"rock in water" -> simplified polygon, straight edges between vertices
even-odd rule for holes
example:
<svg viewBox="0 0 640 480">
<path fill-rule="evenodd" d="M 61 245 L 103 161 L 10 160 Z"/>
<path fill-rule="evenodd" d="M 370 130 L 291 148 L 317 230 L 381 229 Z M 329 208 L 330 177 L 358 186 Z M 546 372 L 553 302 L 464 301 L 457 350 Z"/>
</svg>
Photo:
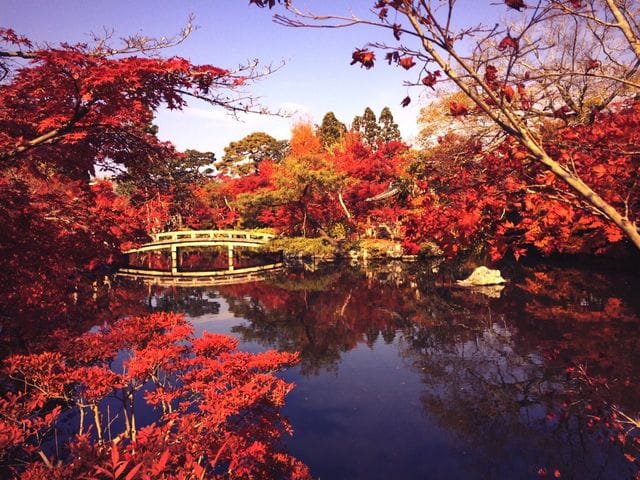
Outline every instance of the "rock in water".
<svg viewBox="0 0 640 480">
<path fill-rule="evenodd" d="M 501 271 L 490 269 L 484 266 L 481 266 L 476 268 L 468 278 L 464 280 L 458 280 L 457 284 L 461 286 L 482 286 L 503 284 L 507 281 L 501 276 Z"/>
</svg>

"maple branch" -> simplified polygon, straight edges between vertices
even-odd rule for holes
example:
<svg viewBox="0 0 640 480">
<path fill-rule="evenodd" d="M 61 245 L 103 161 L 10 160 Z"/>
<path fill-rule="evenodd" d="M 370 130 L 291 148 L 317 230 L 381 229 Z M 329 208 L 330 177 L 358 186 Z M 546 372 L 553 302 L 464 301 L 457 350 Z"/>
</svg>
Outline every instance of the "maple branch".
<svg viewBox="0 0 640 480">
<path fill-rule="evenodd" d="M 332 29 L 339 29 L 362 25 L 383 28 L 411 36 L 416 38 L 420 38 L 414 31 L 404 28 L 396 24 L 392 24 L 367 20 L 354 16 L 348 17 L 333 15 L 321 16 L 315 15 L 309 12 L 303 12 L 292 6 L 286 8 L 293 13 L 295 17 L 308 19 L 314 22 L 321 22 L 330 21 L 339 23 L 308 23 L 294 18 L 279 14 L 273 16 L 274 22 L 280 25 L 288 27 L 297 28 Z M 435 42 L 435 39 L 430 39 Z"/>
<path fill-rule="evenodd" d="M 38 52 L 12 51 L 0 51 L 0 57 L 10 58 L 14 58 L 33 59 L 38 58 Z"/>
<path fill-rule="evenodd" d="M 338 199 L 341 206 L 346 215 L 348 220 L 350 220 L 352 219 L 352 215 L 351 214 L 347 208 L 342 195 L 342 192 L 338 192 Z"/>
<path fill-rule="evenodd" d="M 626 196 L 624 201 L 625 209 L 625 216 L 626 218 L 630 218 L 630 199 L 632 194 L 636 188 L 638 183 L 638 177 L 636 176 L 632 185 L 629 189 Z"/>
<path fill-rule="evenodd" d="M 589 11 L 585 9 L 575 8 L 570 7 L 564 0 L 550 0 L 556 9 L 565 14 L 591 21 L 599 25 L 606 27 L 617 27 L 617 24 L 601 18 L 596 15 L 593 5 L 591 5 L 591 10 Z"/>
<path fill-rule="evenodd" d="M 529 78 L 533 81 L 538 81 L 545 78 L 558 78 L 566 76 L 585 77 L 605 79 L 617 82 L 629 87 L 640 89 L 640 83 L 625 78 L 607 74 L 602 74 L 586 72 L 573 72 L 569 71 L 567 72 L 545 72 L 537 75 L 533 75 Z M 638 71 L 638 67 L 640 63 L 633 67 L 627 76 L 631 76 Z"/>
<path fill-rule="evenodd" d="M 79 106 L 72 117 L 62 126 L 51 130 L 31 140 L 24 142 L 19 146 L 13 150 L 5 153 L 0 154 L 0 160 L 6 160 L 17 156 L 33 148 L 43 144 L 50 143 L 67 133 L 89 112 L 89 108 Z"/>
<path fill-rule="evenodd" d="M 525 188 L 527 193 L 538 194 L 552 200 L 556 200 L 593 215 L 606 219 L 608 219 L 607 215 L 597 208 L 585 202 L 573 192 L 569 191 L 562 192 L 556 189 L 555 188 L 555 193 L 548 192 L 544 190 L 549 188 L 549 185 L 529 185 Z"/>
<path fill-rule="evenodd" d="M 273 113 L 264 107 L 254 108 L 253 103 L 254 98 L 249 96 L 235 99 L 220 99 L 201 94 L 191 91 L 177 89 L 176 92 L 182 95 L 204 101 L 212 105 L 219 106 L 235 115 L 239 113 L 269 114 L 277 116 L 286 116 L 284 113 L 278 112 Z M 250 104 L 243 105 L 242 100 L 249 100 Z"/>
<path fill-rule="evenodd" d="M 640 59 L 640 39 L 638 35 L 633 29 L 627 17 L 619 5 L 621 3 L 614 0 L 604 0 L 609 12 L 613 15 L 615 22 L 606 20 L 598 16 L 592 4 L 590 11 L 582 10 L 575 8 L 571 8 L 567 3 L 560 0 L 552 0 L 552 4 L 561 11 L 573 16 L 581 18 L 607 28 L 613 28 L 621 31 L 638 59 Z M 630 12 L 629 14 L 633 20 L 633 15 Z"/>
<path fill-rule="evenodd" d="M 196 28 L 193 23 L 195 19 L 194 14 L 189 14 L 185 25 L 179 33 L 171 37 L 149 37 L 139 34 L 121 38 L 122 46 L 118 47 L 113 47 L 109 43 L 114 34 L 113 30 L 104 30 L 101 36 L 92 32 L 91 36 L 95 45 L 87 52 L 92 55 L 103 56 L 108 56 L 129 55 L 139 53 L 147 55 L 158 51 L 176 46 L 184 42 Z"/>
<path fill-rule="evenodd" d="M 100 35 L 93 32 L 90 34 L 94 45 L 90 48 L 83 44 L 79 44 L 72 47 L 87 54 L 102 57 L 124 55 L 129 55 L 140 53 L 147 55 L 157 51 L 177 46 L 185 41 L 195 29 L 193 22 L 195 18 L 192 13 L 188 17 L 185 25 L 179 33 L 170 37 L 149 37 L 139 34 L 121 38 L 122 45 L 118 47 L 108 44 L 114 34 L 113 30 L 106 30 Z M 0 58 L 11 58 L 36 59 L 40 57 L 43 51 L 49 50 L 49 48 L 40 47 L 28 51 L 18 50 L 0 50 Z"/>
</svg>

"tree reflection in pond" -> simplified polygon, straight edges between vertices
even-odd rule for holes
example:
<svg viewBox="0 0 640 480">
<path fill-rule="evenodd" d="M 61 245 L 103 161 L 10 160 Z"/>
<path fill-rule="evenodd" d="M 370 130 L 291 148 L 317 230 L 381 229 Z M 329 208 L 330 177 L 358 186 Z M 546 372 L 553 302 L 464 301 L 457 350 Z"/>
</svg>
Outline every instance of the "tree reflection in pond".
<svg viewBox="0 0 640 480">
<path fill-rule="evenodd" d="M 638 305 L 634 295 L 636 278 L 568 269 L 561 270 L 539 266 L 521 271 L 498 297 L 472 290 L 438 287 L 428 273 L 395 267 L 360 271 L 342 269 L 311 273 L 291 273 L 267 282 L 225 286 L 198 293 L 198 289 L 155 291 L 156 304 L 166 308 L 173 300 L 193 317 L 208 312 L 200 306 L 205 297 L 223 303 L 240 321 L 230 329 L 244 341 L 302 354 L 300 369 L 290 374 L 299 386 L 300 398 L 294 391 L 288 405 L 294 427 L 302 432 L 290 442 L 294 454 L 311 466 L 313 474 L 328 478 L 382 478 L 389 475 L 405 478 L 423 478 L 435 465 L 437 478 L 536 478 L 546 472 L 551 478 L 557 468 L 562 478 L 632 478 L 635 466 L 622 456 L 630 451 L 605 438 L 609 432 L 592 425 L 595 413 L 584 409 L 600 402 L 615 404 L 632 415 L 640 409 L 638 327 Z M 605 379 L 604 399 L 584 398 L 580 395 L 592 395 L 567 374 L 567 370 L 586 363 L 591 373 Z M 388 443 L 385 454 L 376 453 L 374 442 L 357 450 L 362 432 L 349 424 L 377 425 Z M 367 412 L 391 411 L 391 421 L 404 427 L 397 432 L 378 414 L 367 418 Z M 360 459 L 355 463 L 343 459 L 338 452 L 350 444 Z M 337 421 L 329 431 L 339 432 L 341 447 L 328 432 L 328 420 Z M 415 416 L 410 407 L 416 400 L 422 409 L 422 417 Z M 379 375 L 372 374 L 370 362 L 378 360 Z M 364 390 L 358 394 L 344 390 L 350 385 Z M 323 399 L 321 407 L 314 403 L 313 396 Z M 344 409 L 353 409 L 350 415 L 337 414 Z M 397 370 L 382 371 L 388 364 Z M 402 379 L 402 388 L 392 381 Z M 332 388 L 330 394 L 317 388 Z"/>
</svg>

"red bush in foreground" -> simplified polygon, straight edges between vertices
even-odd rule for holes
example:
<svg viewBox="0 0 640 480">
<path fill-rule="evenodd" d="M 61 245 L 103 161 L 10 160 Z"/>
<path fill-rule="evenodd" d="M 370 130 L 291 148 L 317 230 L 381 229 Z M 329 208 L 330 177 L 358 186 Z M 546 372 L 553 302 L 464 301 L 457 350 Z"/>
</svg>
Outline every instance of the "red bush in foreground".
<svg viewBox="0 0 640 480">
<path fill-rule="evenodd" d="M 291 433 L 291 428 L 278 411 L 293 386 L 274 376 L 272 372 L 297 362 L 297 355 L 270 351 L 256 355 L 237 351 L 237 341 L 226 336 L 206 333 L 200 338 L 194 338 L 192 328 L 181 315 L 158 313 L 148 316 L 127 318 L 62 343 L 58 352 L 9 356 L 4 365 L 4 372 L 13 382 L 15 391 L 0 399 L 0 471 L 22 478 L 132 479 L 137 478 L 309 478 L 308 468 L 279 448 L 278 441 L 284 433 Z M 55 434 L 63 415 L 79 423 L 77 433 L 62 445 Z M 139 402 L 156 409 L 158 419 L 143 428 L 138 427 Z M 106 410 L 108 396 L 110 410 Z"/>
</svg>

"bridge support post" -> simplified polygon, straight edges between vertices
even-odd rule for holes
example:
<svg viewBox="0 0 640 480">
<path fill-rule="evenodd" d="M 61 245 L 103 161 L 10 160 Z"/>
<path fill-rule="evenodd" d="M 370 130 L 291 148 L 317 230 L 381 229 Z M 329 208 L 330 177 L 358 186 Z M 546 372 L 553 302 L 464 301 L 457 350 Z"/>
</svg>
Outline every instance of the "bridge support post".
<svg viewBox="0 0 640 480">
<path fill-rule="evenodd" d="M 172 243 L 171 248 L 171 274 L 175 276 L 178 272 L 178 266 L 177 249 L 177 245 Z"/>
<path fill-rule="evenodd" d="M 233 246 L 234 245 L 230 244 L 228 246 L 228 268 L 229 272 L 234 270 L 234 265 L 233 261 L 234 257 Z"/>
</svg>

